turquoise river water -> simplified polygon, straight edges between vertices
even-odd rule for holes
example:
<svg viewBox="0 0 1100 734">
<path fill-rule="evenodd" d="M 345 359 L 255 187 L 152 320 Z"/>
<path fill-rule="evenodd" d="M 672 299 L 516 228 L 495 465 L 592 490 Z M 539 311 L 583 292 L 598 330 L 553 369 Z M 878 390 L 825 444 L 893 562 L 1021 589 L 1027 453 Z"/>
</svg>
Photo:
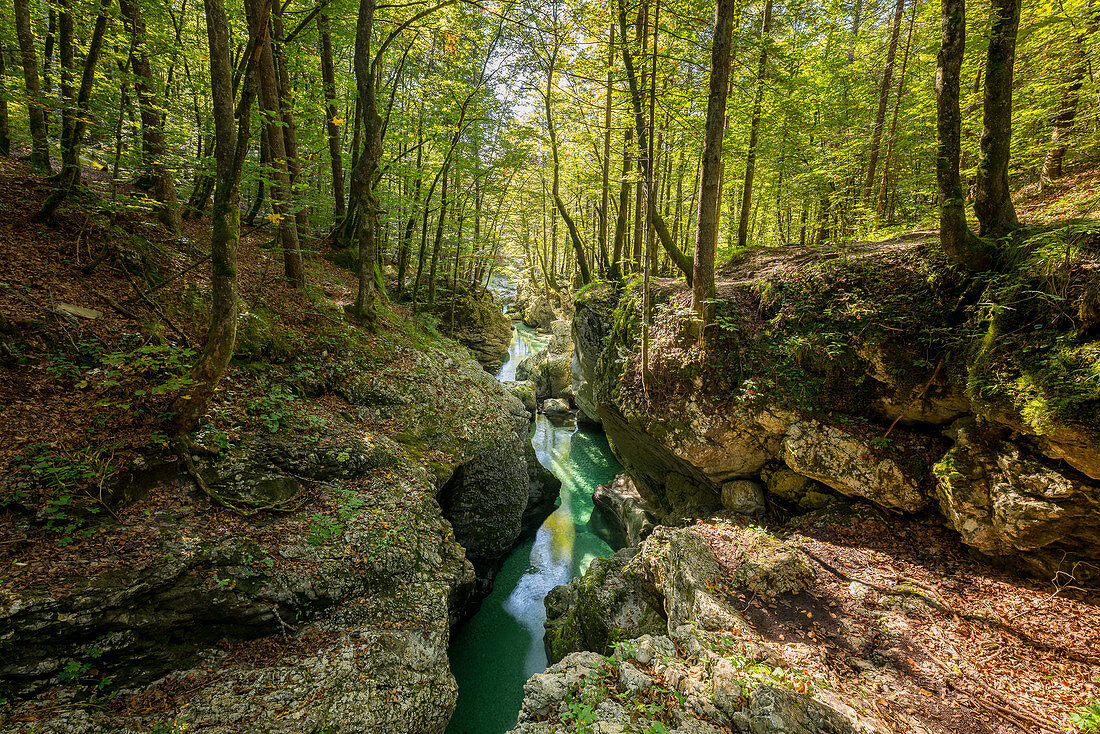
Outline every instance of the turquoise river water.
<svg viewBox="0 0 1100 734">
<path fill-rule="evenodd" d="M 522 703 L 524 682 L 532 675 L 545 670 L 547 663 L 543 641 L 545 614 L 543 599 L 553 587 L 565 584 L 585 571 L 594 558 L 611 556 L 612 548 L 596 533 L 598 518 L 593 518 L 592 492 L 598 484 L 609 482 L 622 468 L 612 455 L 603 432 L 577 428 L 571 420 L 556 424 L 539 414 L 533 430 L 532 442 L 539 460 L 563 482 L 557 510 L 542 524 L 534 538 L 518 546 L 503 564 L 491 592 L 475 615 L 455 632 L 449 651 L 452 671 L 459 685 L 458 703 L 446 734 L 502 734 L 513 728 Z M 518 362 L 545 347 L 546 338 L 518 324 L 500 380 L 513 380 Z"/>
</svg>

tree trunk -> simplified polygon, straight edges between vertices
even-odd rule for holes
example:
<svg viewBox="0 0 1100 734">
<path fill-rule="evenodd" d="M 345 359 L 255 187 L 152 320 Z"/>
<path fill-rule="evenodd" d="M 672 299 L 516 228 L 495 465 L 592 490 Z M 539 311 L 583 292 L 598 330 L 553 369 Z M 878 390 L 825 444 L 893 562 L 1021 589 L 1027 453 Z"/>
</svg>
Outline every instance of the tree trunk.
<svg viewBox="0 0 1100 734">
<path fill-rule="evenodd" d="M 260 6 L 249 14 L 249 31 L 253 41 L 237 108 L 239 122 L 235 125 L 235 115 L 228 24 L 221 0 L 204 0 L 209 42 L 210 77 L 215 133 L 216 184 L 211 226 L 212 300 L 211 322 L 204 348 L 191 372 L 192 385 L 173 402 L 175 428 L 182 433 L 193 430 L 207 411 L 214 393 L 231 359 L 235 347 L 238 297 L 237 252 L 240 231 L 239 183 L 247 152 L 249 133 L 250 110 L 255 93 L 254 72 L 266 34 L 269 0 L 259 0 Z"/>
<path fill-rule="evenodd" d="M 331 43 L 330 18 L 323 12 L 318 15 L 317 22 L 320 35 L 321 64 L 324 93 L 326 104 L 326 126 L 331 165 L 334 212 L 337 221 L 342 221 L 346 214 L 344 191 L 344 179 L 342 162 L 340 129 L 336 122 L 337 118 L 335 76 Z"/>
<path fill-rule="evenodd" d="M 131 68 L 135 76 L 133 85 L 139 101 L 141 115 L 143 160 L 147 175 L 151 178 L 154 198 L 160 203 L 158 218 L 169 231 L 179 234 L 181 226 L 180 210 L 173 175 L 165 163 L 164 119 L 161 113 L 164 104 L 156 98 L 154 77 L 147 47 L 147 33 L 145 24 L 135 0 L 120 0 L 120 8 L 131 36 Z"/>
<path fill-rule="evenodd" d="M 863 199 L 866 203 L 870 198 L 875 181 L 880 148 L 885 122 L 885 117 L 891 86 L 901 25 L 904 13 L 905 0 L 896 0 L 895 12 L 893 22 L 882 79 L 880 84 L 878 106 L 873 127 L 871 145 L 868 158 L 867 171 L 863 191 Z"/>
<path fill-rule="evenodd" d="M 290 186 L 289 193 L 294 197 L 287 202 L 292 204 L 297 197 L 292 194 L 300 186 L 303 173 L 302 160 L 299 154 L 297 139 L 297 126 L 293 111 L 293 93 L 290 81 L 283 40 L 282 12 L 284 4 L 280 2 L 273 2 L 272 13 L 272 32 L 271 47 L 276 79 L 281 126 L 286 154 L 286 168 Z M 306 206 L 291 207 L 295 209 L 295 232 L 299 239 L 309 231 L 309 212 Z"/>
<path fill-rule="evenodd" d="M 441 192 L 441 201 L 438 220 L 434 238 L 428 278 L 428 303 L 434 305 L 437 269 L 438 262 L 442 245 L 443 234 L 448 205 L 448 172 L 445 167 L 442 181 Z"/>
<path fill-rule="evenodd" d="M 87 125 L 88 112 L 95 74 L 106 30 L 110 0 L 102 0 L 95 22 L 84 63 L 80 87 L 73 108 L 67 107 L 69 114 L 63 128 L 62 149 L 62 170 L 57 187 L 46 200 L 35 218 L 41 221 L 50 221 L 59 205 L 68 198 L 72 191 L 80 183 L 81 173 L 80 152 Z M 69 20 L 69 66 L 73 64 L 71 56 L 71 38 L 72 28 L 70 15 Z M 69 13 L 62 13 L 61 17 L 63 22 Z M 66 44 L 62 43 L 62 53 L 64 57 Z"/>
<path fill-rule="evenodd" d="M 398 261 L 397 298 L 400 298 L 404 291 L 404 284 L 412 236 L 417 218 L 417 209 L 421 194 L 423 179 L 423 150 L 424 146 L 423 121 L 423 108 L 418 123 L 418 139 L 416 177 L 410 210 L 403 236 Z"/>
<path fill-rule="evenodd" d="M 960 74 L 965 46 L 965 0 L 941 0 L 942 24 L 942 38 L 938 58 L 936 81 L 937 109 L 937 180 L 940 208 L 940 235 L 942 248 L 954 264 L 974 272 L 986 269 L 991 261 L 990 253 L 983 243 L 974 236 L 966 223 L 965 200 L 959 171 L 961 114 L 959 104 Z"/>
<path fill-rule="evenodd" d="M 641 93 L 635 73 L 632 55 L 626 42 L 626 14 L 624 0 L 617 0 L 620 32 L 622 39 L 622 48 L 635 121 L 635 128 L 637 148 L 640 159 L 646 159 L 648 147 L 646 140 L 645 121 L 641 103 Z M 656 228 L 662 246 L 690 284 L 692 277 L 691 271 L 692 263 L 691 259 L 684 255 L 670 238 L 668 230 L 651 197 L 647 197 L 649 200 L 648 205 L 653 208 L 652 221 Z M 648 163 L 642 160 L 640 173 L 643 183 L 647 178 L 646 170 Z"/>
<path fill-rule="evenodd" d="M 281 105 L 274 57 L 270 37 L 265 36 L 263 45 L 260 51 L 259 64 L 257 71 L 260 108 L 265 119 L 264 133 L 268 148 L 272 183 L 271 201 L 273 216 L 277 219 L 278 233 L 283 252 L 285 278 L 293 286 L 300 289 L 305 287 L 305 274 L 296 221 L 292 213 L 294 198 L 283 129 Z"/>
<path fill-rule="evenodd" d="M 612 107 L 613 77 L 615 38 L 615 23 L 610 23 L 609 28 L 608 61 L 606 80 L 604 120 L 604 130 L 602 172 L 601 205 L 599 223 L 599 242 L 604 268 L 609 266 L 608 238 L 610 183 L 610 158 Z"/>
<path fill-rule="evenodd" d="M 761 37 L 761 51 L 757 79 L 757 85 L 750 128 L 748 149 L 746 157 L 746 165 L 738 229 L 737 246 L 744 249 L 747 245 L 749 220 L 750 216 L 755 169 L 757 141 L 758 139 L 767 66 L 767 48 L 772 20 L 772 0 L 766 0 L 764 10 Z"/>
<path fill-rule="evenodd" d="M 30 0 L 13 0 L 16 30 L 28 100 L 28 120 L 32 144 L 31 148 L 30 165 L 36 169 L 47 174 L 51 171 L 44 102 L 39 78 L 37 56 L 30 16 Z"/>
<path fill-rule="evenodd" d="M 911 12 L 906 44 L 904 51 L 893 112 L 890 131 L 883 161 L 882 175 L 876 199 L 875 218 L 880 220 L 885 210 L 890 167 L 896 139 L 897 126 L 903 97 L 905 80 L 910 52 L 912 45 L 918 3 L 914 2 Z"/>
<path fill-rule="evenodd" d="M 623 267 L 623 254 L 630 204 L 630 182 L 631 160 L 630 154 L 632 130 L 629 126 L 624 132 L 623 160 L 620 181 L 620 187 L 611 268 L 613 278 L 617 280 L 623 277 L 625 271 Z"/>
<path fill-rule="evenodd" d="M 552 196 L 556 207 L 567 228 L 576 255 L 582 286 L 590 283 L 591 277 L 587 263 L 584 248 L 574 220 L 568 212 L 559 192 L 559 172 L 560 168 L 555 130 L 551 107 L 551 95 L 557 55 L 556 47 L 548 62 L 546 89 L 544 99 L 544 106 L 553 159 Z"/>
<path fill-rule="evenodd" d="M 9 118 L 6 89 L 0 89 L 0 155 L 6 156 L 10 156 L 10 137 Z M 5 58 L 6 50 L 0 47 L 0 80 L 6 81 L 6 67 Z"/>
<path fill-rule="evenodd" d="M 980 156 L 977 171 L 974 208 L 980 225 L 979 232 L 980 237 L 999 238 L 1019 225 L 1009 188 L 1008 173 L 1012 124 L 1012 90 L 1015 48 L 1021 10 L 1021 0 L 991 0 L 992 21 L 987 59 L 983 117 L 983 131 L 980 144 Z"/>
<path fill-rule="evenodd" d="M 721 165 L 727 96 L 729 84 L 731 40 L 736 0 L 718 0 L 715 19 L 715 30 L 711 53 L 711 66 L 699 189 L 699 214 L 697 220 L 694 254 L 692 294 L 692 306 L 705 326 L 713 320 L 713 305 L 708 302 L 714 297 L 714 270 L 718 233 L 718 201 L 720 194 Z"/>
</svg>

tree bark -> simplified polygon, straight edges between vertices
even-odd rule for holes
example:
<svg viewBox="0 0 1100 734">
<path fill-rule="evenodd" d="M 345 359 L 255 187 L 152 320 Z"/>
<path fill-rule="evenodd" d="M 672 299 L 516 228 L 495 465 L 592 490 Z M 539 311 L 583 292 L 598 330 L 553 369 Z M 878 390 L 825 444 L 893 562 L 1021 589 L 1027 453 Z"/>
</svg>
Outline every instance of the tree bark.
<svg viewBox="0 0 1100 734">
<path fill-rule="evenodd" d="M 209 46 L 210 76 L 215 134 L 216 181 L 211 226 L 212 298 L 211 322 L 203 350 L 190 374 L 194 384 L 175 399 L 173 406 L 175 428 L 182 433 L 193 430 L 207 411 L 215 391 L 231 360 L 235 346 L 238 296 L 237 251 L 240 232 L 239 183 L 247 152 L 251 106 L 255 93 L 254 73 L 266 35 L 271 0 L 252 0 L 258 7 L 249 13 L 249 31 L 253 41 L 242 86 L 236 126 L 228 24 L 222 0 L 204 0 Z"/>
<path fill-rule="evenodd" d="M 913 38 L 918 3 L 914 2 L 911 12 L 906 44 L 904 51 L 892 117 L 890 132 L 888 138 L 883 163 L 882 175 L 876 200 L 875 213 L 876 219 L 881 219 L 885 209 L 890 168 L 896 139 L 897 125 L 904 92 L 905 79 Z"/>
<path fill-rule="evenodd" d="M 0 155 L 6 156 L 10 156 L 10 135 L 9 118 L 6 89 L 0 87 Z M 0 48 L 0 80 L 6 81 L 6 65 L 5 56 L 6 50 Z"/>
<path fill-rule="evenodd" d="M 559 171 L 560 167 L 555 129 L 551 107 L 551 96 L 557 56 L 557 45 L 548 62 L 546 88 L 544 98 L 544 106 L 553 159 L 552 196 L 556 207 L 567 228 L 576 256 L 582 284 L 586 285 L 592 280 L 587 263 L 583 244 L 580 238 L 575 222 L 567 210 L 559 192 Z"/>
<path fill-rule="evenodd" d="M 28 120 L 32 144 L 30 159 L 31 166 L 44 173 L 49 173 L 51 169 L 44 103 L 39 77 L 37 55 L 30 18 L 30 0 L 13 0 L 16 30 L 28 100 Z"/>
<path fill-rule="evenodd" d="M 981 151 L 977 170 L 974 208 L 980 225 L 979 232 L 980 237 L 997 238 L 1020 226 L 1009 190 L 1008 172 L 1012 125 L 1012 89 L 1016 41 L 1021 11 L 1021 0 L 991 0 L 992 21 L 986 67 L 983 118 L 983 131 L 980 144 Z"/>
<path fill-rule="evenodd" d="M 602 172 L 601 204 L 599 220 L 599 242 L 604 268 L 609 267 L 608 234 L 610 195 L 610 158 L 612 107 L 613 77 L 615 38 L 615 23 L 610 23 L 609 28 L 608 57 L 605 96 Z"/>
<path fill-rule="evenodd" d="M 952 262 L 965 269 L 975 272 L 987 269 L 992 259 L 986 246 L 972 234 L 966 222 L 965 201 L 959 170 L 961 113 L 959 103 L 960 75 L 965 45 L 965 0 L 941 0 L 942 30 L 941 47 L 938 54 L 936 80 L 937 114 L 937 180 L 940 208 L 940 236 L 943 249 Z"/>
<path fill-rule="evenodd" d="M 164 104 L 156 98 L 154 76 L 147 46 L 147 29 L 135 0 L 120 0 L 120 8 L 131 37 L 131 68 L 135 76 L 133 85 L 139 101 L 142 127 L 142 145 L 144 164 L 147 174 L 151 179 L 154 198 L 159 202 L 158 218 L 169 231 L 179 234 L 181 226 L 180 209 L 172 172 L 168 168 L 165 161 L 164 119 L 161 113 Z"/>
<path fill-rule="evenodd" d="M 624 132 L 623 159 L 620 181 L 620 187 L 611 268 L 613 278 L 617 280 L 623 277 L 625 270 L 623 266 L 623 252 L 626 236 L 630 204 L 630 172 L 632 167 L 630 154 L 632 130 L 629 126 Z"/>
<path fill-rule="evenodd" d="M 711 66 L 699 189 L 699 214 L 697 218 L 693 269 L 692 306 L 705 325 L 713 321 L 713 306 L 709 301 L 714 298 L 714 270 L 718 233 L 718 203 L 721 181 L 721 165 L 727 96 L 729 85 L 731 43 L 736 0 L 717 0 L 714 37 L 711 52 Z"/>
<path fill-rule="evenodd" d="M 335 79 L 330 30 L 331 23 L 329 17 L 323 12 L 318 15 L 317 21 L 320 37 L 322 78 L 326 103 L 326 126 L 331 165 L 334 212 L 337 222 L 342 221 L 346 214 L 340 130 L 336 122 L 337 117 Z"/>
<path fill-rule="evenodd" d="M 41 221 L 50 221 L 59 205 L 65 201 L 79 183 L 81 176 L 80 151 L 87 125 L 88 112 L 95 74 L 106 30 L 110 0 L 102 0 L 97 15 L 85 58 L 80 87 L 73 105 L 67 105 L 68 116 L 63 125 L 62 138 L 62 169 L 57 187 L 46 200 L 35 218 Z M 61 14 L 61 28 L 66 28 L 64 20 L 68 15 L 69 51 L 69 72 L 73 64 L 71 46 L 72 23 L 71 16 L 66 12 Z M 62 43 L 62 54 L 64 57 L 66 44 Z M 67 76 L 63 68 L 63 79 Z"/>
<path fill-rule="evenodd" d="M 751 121 L 741 206 L 737 240 L 737 246 L 744 249 L 747 245 L 748 230 L 751 208 L 753 183 L 755 174 L 756 153 L 761 117 L 763 96 L 767 69 L 767 47 L 772 21 L 772 0 L 766 0 L 764 9 L 761 36 L 761 49 L 752 117 Z"/>
<path fill-rule="evenodd" d="M 635 126 L 636 141 L 639 158 L 646 159 L 648 147 L 646 140 L 645 119 L 641 103 L 641 94 L 634 68 L 632 55 L 626 42 L 626 30 L 627 26 L 624 0 L 617 0 L 619 19 L 620 35 L 622 39 L 622 50 L 631 96 Z M 649 206 L 653 208 L 652 221 L 656 228 L 662 246 L 674 263 L 681 271 L 690 285 L 692 277 L 692 260 L 683 254 L 671 239 L 668 230 L 651 197 L 647 197 Z M 641 174 L 643 182 L 648 178 L 646 172 L 648 163 L 643 160 Z"/>
<path fill-rule="evenodd" d="M 257 74 L 258 79 L 260 108 L 265 119 L 264 130 L 271 165 L 272 183 L 271 201 L 273 216 L 277 218 L 278 234 L 283 253 L 285 278 L 293 286 L 300 289 L 305 287 L 305 274 L 296 220 L 293 214 L 293 196 L 291 176 L 288 167 L 288 155 L 282 122 L 282 114 L 277 74 L 270 36 L 265 35 L 260 52 Z"/>
<path fill-rule="evenodd" d="M 878 106 L 872 132 L 872 140 L 868 156 L 867 173 L 864 184 L 863 193 L 863 198 L 865 202 L 870 199 L 875 181 L 880 148 L 884 129 L 886 110 L 888 104 L 896 55 L 904 9 L 905 0 L 897 0 L 882 80 L 880 84 Z"/>
</svg>

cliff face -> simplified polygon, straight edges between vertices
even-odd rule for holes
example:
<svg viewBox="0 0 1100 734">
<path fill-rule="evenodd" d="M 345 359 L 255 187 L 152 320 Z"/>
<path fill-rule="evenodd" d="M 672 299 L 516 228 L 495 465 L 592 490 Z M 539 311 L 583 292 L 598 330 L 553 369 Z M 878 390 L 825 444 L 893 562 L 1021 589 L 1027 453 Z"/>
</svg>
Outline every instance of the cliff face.
<svg viewBox="0 0 1100 734">
<path fill-rule="evenodd" d="M 860 498 L 893 512 L 939 515 L 974 551 L 1049 578 L 1060 569 L 1082 580 L 1099 573 L 1100 547 L 1100 340 L 1075 316 L 1100 278 L 1100 237 L 1071 227 L 1038 235 L 1019 247 L 1007 272 L 971 282 L 949 268 L 936 247 L 923 237 L 826 249 L 775 248 L 751 254 L 718 274 L 717 319 L 700 344 L 689 306 L 690 295 L 679 283 L 659 281 L 653 286 L 652 370 L 643 383 L 640 367 L 640 294 L 637 286 L 595 285 L 576 297 L 574 390 L 579 406 L 598 415 L 619 458 L 659 517 L 724 504 L 741 512 L 797 513 L 839 497 Z"/>
<path fill-rule="evenodd" d="M 314 368 L 298 376 L 299 394 L 282 408 L 274 431 L 241 430 L 216 455 L 198 451 L 192 459 L 210 494 L 200 493 L 188 473 L 175 461 L 137 462 L 104 489 L 112 516 L 63 548 L 50 535 L 23 550 L 5 548 L 11 571 L 0 588 L 0 696 L 9 702 L 0 712 L 0 731 L 147 732 L 162 727 L 211 732 L 443 732 L 453 709 L 457 690 L 446 659 L 450 627 L 479 589 L 474 571 L 483 581 L 517 540 L 524 521 L 538 523 L 528 507 L 544 503 L 540 476 L 528 477 L 528 413 L 454 343 L 420 336 L 416 348 L 379 344 L 370 356 Z M 10 478 L 5 495 L 26 506 L 6 507 L 12 537 L 38 537 L 34 498 L 41 489 L 34 475 Z M 213 425 L 198 438 L 214 443 Z"/>
</svg>

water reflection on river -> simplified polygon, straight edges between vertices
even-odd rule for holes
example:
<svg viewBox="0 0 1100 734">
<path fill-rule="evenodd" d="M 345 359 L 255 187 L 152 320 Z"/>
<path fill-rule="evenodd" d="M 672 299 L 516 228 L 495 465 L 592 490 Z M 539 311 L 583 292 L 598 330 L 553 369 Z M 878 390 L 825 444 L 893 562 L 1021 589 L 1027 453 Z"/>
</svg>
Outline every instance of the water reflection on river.
<svg viewBox="0 0 1100 734">
<path fill-rule="evenodd" d="M 613 550 L 594 533 L 589 523 L 593 511 L 592 493 L 596 485 L 610 481 L 621 470 L 601 432 L 577 428 L 571 421 L 556 425 L 544 416 L 538 416 L 531 439 L 540 461 L 563 482 L 557 510 L 542 524 L 535 537 L 518 547 L 504 562 L 493 589 L 477 614 L 456 633 L 450 649 L 451 666 L 460 688 L 457 710 L 447 730 L 448 734 L 500 734 L 513 728 L 523 698 L 522 686 L 528 677 L 545 669 L 547 662 L 543 645 L 544 597 L 555 586 L 565 584 L 585 571 L 593 558 L 610 556 Z M 511 352 L 533 353 L 543 346 L 546 339 L 520 326 Z M 501 380 L 514 379 L 515 365 L 524 358 L 513 353 L 501 372 Z"/>
</svg>

